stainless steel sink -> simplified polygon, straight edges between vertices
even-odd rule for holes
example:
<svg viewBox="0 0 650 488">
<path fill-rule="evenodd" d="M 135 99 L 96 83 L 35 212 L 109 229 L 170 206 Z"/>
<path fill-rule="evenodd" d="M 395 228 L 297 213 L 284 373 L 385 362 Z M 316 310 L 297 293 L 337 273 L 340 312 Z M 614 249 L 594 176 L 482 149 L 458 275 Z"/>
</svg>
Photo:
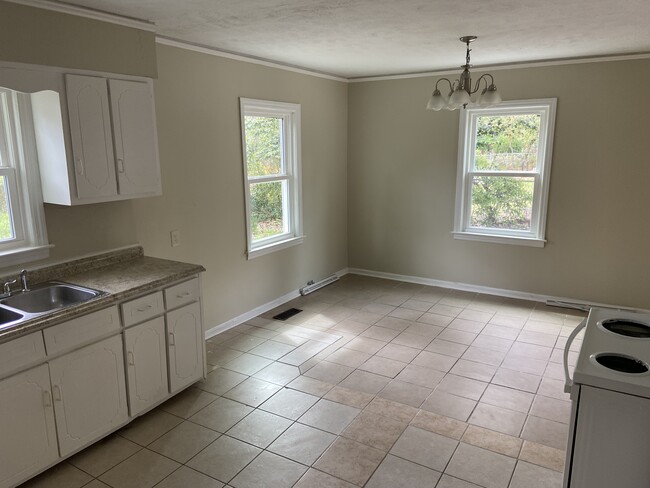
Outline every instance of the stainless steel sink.
<svg viewBox="0 0 650 488">
<path fill-rule="evenodd" d="M 48 312 L 85 302 L 103 294 L 104 292 L 65 283 L 53 282 L 41 285 L 29 291 L 19 293 L 6 298 L 0 301 L 0 304 L 30 314 L 39 314 Z M 0 308 L 0 323 L 2 314 L 13 311 Z"/>
<path fill-rule="evenodd" d="M 14 311 L 3 308 L 0 308 L 0 328 L 3 328 L 19 321 L 25 316 L 15 311 Z"/>
</svg>

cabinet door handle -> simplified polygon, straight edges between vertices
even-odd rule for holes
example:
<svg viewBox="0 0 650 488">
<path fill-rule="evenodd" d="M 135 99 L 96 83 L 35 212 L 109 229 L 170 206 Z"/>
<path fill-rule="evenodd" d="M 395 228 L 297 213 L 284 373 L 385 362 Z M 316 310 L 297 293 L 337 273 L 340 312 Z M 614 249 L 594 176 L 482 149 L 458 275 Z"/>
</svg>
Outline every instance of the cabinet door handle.
<svg viewBox="0 0 650 488">
<path fill-rule="evenodd" d="M 123 159 L 118 158 L 117 161 L 118 172 L 120 173 L 124 173 L 125 171 L 124 167 L 124 163 Z"/>
<path fill-rule="evenodd" d="M 84 168 L 83 161 L 81 158 L 77 158 L 75 161 L 75 168 L 78 175 L 83 175 L 84 173 Z"/>
<path fill-rule="evenodd" d="M 173 333 L 169 333 L 169 344 L 170 346 L 174 346 L 175 344 L 174 334 Z"/>
<path fill-rule="evenodd" d="M 127 353 L 128 361 L 128 365 L 133 366 L 134 366 L 134 356 L 132 351 L 128 351 Z"/>
<path fill-rule="evenodd" d="M 52 405 L 52 400 L 51 395 L 49 391 L 45 390 L 44 392 L 43 390 L 43 403 L 44 407 L 51 407 Z"/>
<path fill-rule="evenodd" d="M 183 293 L 177 294 L 176 297 L 180 299 L 180 298 L 184 298 L 190 296 L 191 294 L 191 292 L 185 292 Z"/>
<path fill-rule="evenodd" d="M 152 305 L 147 305 L 141 308 L 136 309 L 138 313 L 139 312 L 144 312 L 148 310 L 153 308 Z"/>
<path fill-rule="evenodd" d="M 53 392 L 54 400 L 59 402 L 62 401 L 62 397 L 60 388 L 58 385 L 54 385 L 53 388 Z"/>
</svg>

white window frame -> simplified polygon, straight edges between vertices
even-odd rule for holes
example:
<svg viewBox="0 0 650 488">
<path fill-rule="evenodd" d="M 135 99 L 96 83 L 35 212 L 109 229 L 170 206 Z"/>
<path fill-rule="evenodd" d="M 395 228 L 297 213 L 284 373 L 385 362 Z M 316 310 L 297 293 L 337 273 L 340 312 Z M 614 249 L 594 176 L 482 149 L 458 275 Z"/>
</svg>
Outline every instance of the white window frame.
<svg viewBox="0 0 650 488">
<path fill-rule="evenodd" d="M 14 227 L 14 239 L 0 242 L 0 268 L 47 258 L 51 247 L 48 243 L 43 204 L 40 178 L 31 107 L 30 96 L 0 87 L 0 148 L 2 160 L 7 162 L 6 166 L 0 167 L 0 174 L 7 178 L 9 194 L 10 217 Z"/>
<path fill-rule="evenodd" d="M 301 158 L 301 108 L 300 104 L 244 98 L 240 98 L 240 107 L 245 198 L 247 242 L 247 258 L 250 259 L 302 243 L 304 238 L 302 231 Z M 282 155 L 284 163 L 284 174 L 266 177 L 249 177 L 247 169 L 245 122 L 245 116 L 277 117 L 282 120 Z M 285 232 L 253 242 L 250 197 L 250 185 L 254 183 L 268 182 L 287 181 L 287 191 L 283 198 L 285 221 Z"/>
<path fill-rule="evenodd" d="M 453 238 L 460 239 L 542 247 L 546 244 L 545 235 L 555 118 L 557 98 L 511 101 L 503 102 L 495 107 L 469 107 L 460 112 L 458 167 Z M 517 115 L 518 114 L 539 114 L 541 118 L 536 171 L 530 172 L 478 171 L 474 169 L 474 162 L 477 118 L 481 116 Z M 489 229 L 470 226 L 472 177 L 477 176 L 499 176 L 528 176 L 534 178 L 534 189 L 530 231 L 501 229 Z"/>
</svg>

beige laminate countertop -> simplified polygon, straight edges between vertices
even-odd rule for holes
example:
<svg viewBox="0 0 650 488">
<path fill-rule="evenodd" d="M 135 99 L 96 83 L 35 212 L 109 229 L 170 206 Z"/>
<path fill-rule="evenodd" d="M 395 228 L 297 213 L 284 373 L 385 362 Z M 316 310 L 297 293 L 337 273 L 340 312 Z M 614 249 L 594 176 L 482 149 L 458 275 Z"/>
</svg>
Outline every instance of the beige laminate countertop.
<svg viewBox="0 0 650 488">
<path fill-rule="evenodd" d="M 144 294 L 150 291 L 199 274 L 205 270 L 203 266 L 137 255 L 105 266 L 92 268 L 80 272 L 77 268 L 69 274 L 70 268 L 62 267 L 60 276 L 55 275 L 52 279 L 99 290 L 108 293 L 83 303 L 34 317 L 4 329 L 0 325 L 0 344 L 15 338 L 109 306 L 114 303 Z"/>
</svg>

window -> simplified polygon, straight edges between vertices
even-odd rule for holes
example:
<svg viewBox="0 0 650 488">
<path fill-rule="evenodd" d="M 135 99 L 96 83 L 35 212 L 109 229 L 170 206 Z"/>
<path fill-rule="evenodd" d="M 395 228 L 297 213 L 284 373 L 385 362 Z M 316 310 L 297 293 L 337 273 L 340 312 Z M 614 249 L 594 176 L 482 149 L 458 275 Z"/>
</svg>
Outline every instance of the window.
<svg viewBox="0 0 650 488">
<path fill-rule="evenodd" d="M 247 254 L 249 259 L 302 242 L 301 206 L 300 151 L 300 105 L 295 104 L 248 99 L 240 98 L 247 221 Z"/>
<path fill-rule="evenodd" d="M 47 257 L 49 253 L 42 202 L 42 198 L 31 112 L 30 96 L 0 87 L 0 267 L 8 266 Z"/>
<path fill-rule="evenodd" d="M 456 200 L 456 213 L 454 234 L 455 238 L 528 245 L 542 247 L 545 242 L 545 225 L 550 173 L 552 144 L 556 99 L 503 102 L 498 107 L 486 108 L 468 108 L 460 112 L 459 157 Z"/>
</svg>

